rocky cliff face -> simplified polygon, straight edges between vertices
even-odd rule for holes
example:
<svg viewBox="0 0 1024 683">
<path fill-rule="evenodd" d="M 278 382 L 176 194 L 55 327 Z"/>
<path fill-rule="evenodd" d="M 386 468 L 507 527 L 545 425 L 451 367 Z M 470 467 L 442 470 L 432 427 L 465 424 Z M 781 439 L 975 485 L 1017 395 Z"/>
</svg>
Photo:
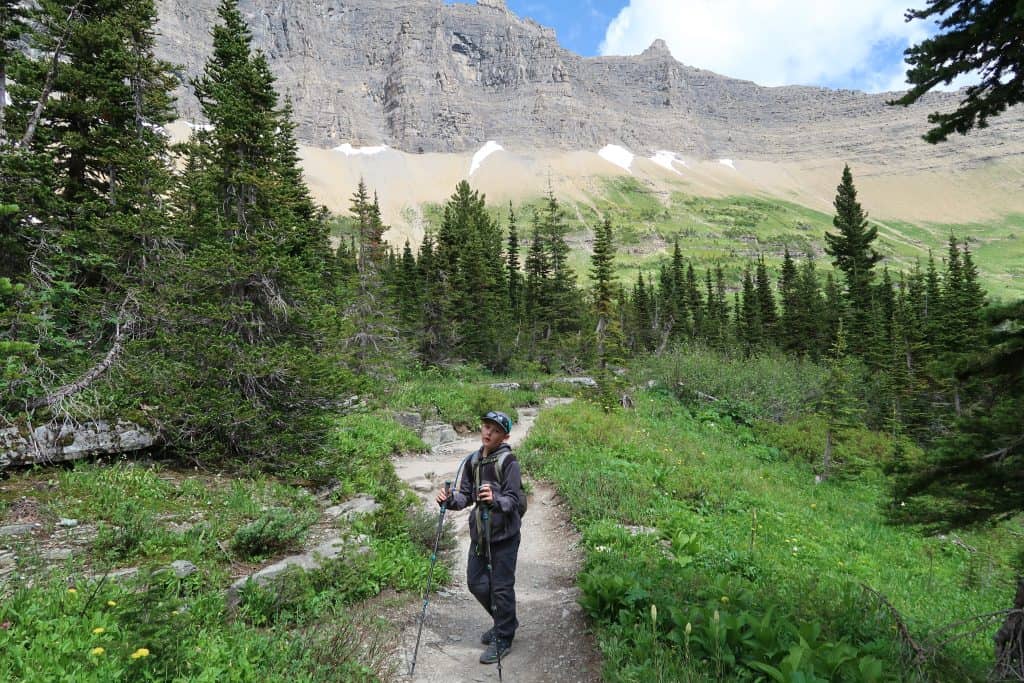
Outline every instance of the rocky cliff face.
<svg viewBox="0 0 1024 683">
<path fill-rule="evenodd" d="M 837 158 L 882 163 L 901 163 L 924 169 L 1024 154 L 1024 117 L 1019 109 L 994 120 L 991 128 L 935 148 L 920 141 L 928 111 L 952 108 L 957 96 L 937 93 L 926 104 L 908 109 L 886 106 L 887 96 L 809 87 L 768 88 L 679 64 L 660 40 L 639 56 L 583 58 L 560 47 L 553 30 L 511 14 L 502 0 L 479 0 L 478 4 L 443 5 L 440 0 L 240 0 L 240 9 L 250 22 L 255 46 L 265 52 L 277 77 L 279 90 L 293 99 L 300 139 L 319 146 L 386 144 L 408 152 L 456 152 L 474 149 L 491 139 L 511 149 L 594 149 L 616 143 L 643 154 L 662 149 L 696 157 L 783 160 Z M 209 50 L 217 0 L 160 0 L 160 56 L 183 66 L 183 82 L 200 72 Z M 181 92 L 180 109 L 184 118 L 199 121 L 198 106 L 187 87 Z"/>
</svg>

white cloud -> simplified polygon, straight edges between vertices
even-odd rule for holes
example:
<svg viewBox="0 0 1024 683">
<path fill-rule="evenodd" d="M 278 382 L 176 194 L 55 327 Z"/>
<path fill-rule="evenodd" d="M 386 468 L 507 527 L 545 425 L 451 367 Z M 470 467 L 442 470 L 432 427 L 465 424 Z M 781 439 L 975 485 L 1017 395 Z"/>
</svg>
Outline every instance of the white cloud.
<svg viewBox="0 0 1024 683">
<path fill-rule="evenodd" d="M 903 87 L 906 67 L 902 60 L 902 50 L 928 36 L 928 25 L 922 22 L 904 22 L 905 8 L 916 3 L 905 0 L 683 0 L 631 0 L 608 27 L 599 51 L 603 54 L 638 54 L 657 38 L 664 38 L 675 58 L 686 64 L 769 86 L 789 84 L 838 84 L 876 91 Z"/>
</svg>

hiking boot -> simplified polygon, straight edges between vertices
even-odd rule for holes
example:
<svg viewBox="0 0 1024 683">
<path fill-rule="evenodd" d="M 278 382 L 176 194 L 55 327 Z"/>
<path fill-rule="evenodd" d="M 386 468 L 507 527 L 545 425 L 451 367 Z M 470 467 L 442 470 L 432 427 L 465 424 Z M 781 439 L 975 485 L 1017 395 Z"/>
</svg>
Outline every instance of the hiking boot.
<svg viewBox="0 0 1024 683">
<path fill-rule="evenodd" d="M 498 661 L 499 655 L 504 658 L 511 648 L 511 642 L 500 638 L 495 638 L 481 655 L 479 661 L 483 664 L 493 664 Z"/>
<path fill-rule="evenodd" d="M 480 642 L 485 645 L 489 645 L 493 642 L 494 638 L 494 628 L 492 627 L 483 633 L 481 636 Z"/>
</svg>

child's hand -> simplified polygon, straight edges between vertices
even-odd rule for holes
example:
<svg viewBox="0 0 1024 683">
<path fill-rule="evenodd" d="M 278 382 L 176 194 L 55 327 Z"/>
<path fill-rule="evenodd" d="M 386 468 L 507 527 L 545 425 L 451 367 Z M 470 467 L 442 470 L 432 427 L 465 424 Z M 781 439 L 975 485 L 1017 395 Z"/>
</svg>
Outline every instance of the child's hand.
<svg viewBox="0 0 1024 683">
<path fill-rule="evenodd" d="M 493 494 L 491 490 L 490 485 L 485 483 L 481 485 L 479 489 L 478 496 L 479 501 L 486 503 L 490 503 L 493 502 Z"/>
</svg>

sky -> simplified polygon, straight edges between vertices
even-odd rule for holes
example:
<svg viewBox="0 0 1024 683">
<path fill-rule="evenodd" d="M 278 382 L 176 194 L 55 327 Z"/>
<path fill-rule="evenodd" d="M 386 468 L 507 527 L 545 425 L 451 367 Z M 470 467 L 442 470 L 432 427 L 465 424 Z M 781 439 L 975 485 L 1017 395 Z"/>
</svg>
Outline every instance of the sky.
<svg viewBox="0 0 1024 683">
<path fill-rule="evenodd" d="M 934 32 L 934 27 L 923 22 L 905 23 L 904 14 L 909 6 L 924 6 L 924 0 L 710 0 L 505 0 L 511 12 L 554 28 L 562 46 L 583 56 L 640 54 L 657 37 L 665 40 L 674 57 L 684 64 L 769 86 L 798 84 L 879 92 L 906 89 L 903 50 Z M 957 81 L 949 87 L 956 88 L 969 81 Z"/>
</svg>

